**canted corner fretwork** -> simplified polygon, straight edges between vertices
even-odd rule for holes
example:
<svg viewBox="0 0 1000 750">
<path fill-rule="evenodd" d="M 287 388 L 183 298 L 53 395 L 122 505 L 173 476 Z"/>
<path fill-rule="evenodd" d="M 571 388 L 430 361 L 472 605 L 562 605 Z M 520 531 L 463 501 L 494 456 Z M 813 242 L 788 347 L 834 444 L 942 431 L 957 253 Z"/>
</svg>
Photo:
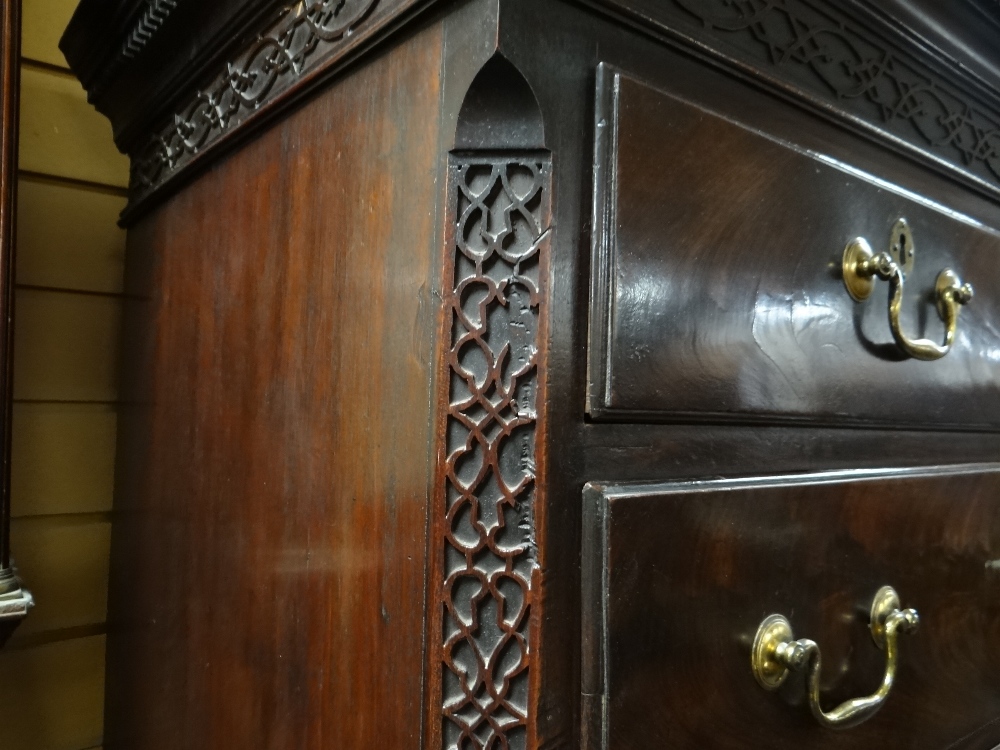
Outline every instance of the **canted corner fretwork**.
<svg viewBox="0 0 1000 750">
<path fill-rule="evenodd" d="M 545 361 L 540 343 L 545 325 L 546 278 L 550 166 L 547 156 L 504 157 L 451 157 L 450 186 L 453 215 L 445 264 L 446 361 L 442 372 L 447 384 L 447 409 L 438 497 L 444 539 L 443 574 L 440 591 L 443 621 L 441 660 L 442 746 L 448 750 L 526 750 L 528 741 L 532 647 L 531 622 L 538 576 L 535 512 L 539 502 L 538 471 L 539 413 Z"/>
</svg>

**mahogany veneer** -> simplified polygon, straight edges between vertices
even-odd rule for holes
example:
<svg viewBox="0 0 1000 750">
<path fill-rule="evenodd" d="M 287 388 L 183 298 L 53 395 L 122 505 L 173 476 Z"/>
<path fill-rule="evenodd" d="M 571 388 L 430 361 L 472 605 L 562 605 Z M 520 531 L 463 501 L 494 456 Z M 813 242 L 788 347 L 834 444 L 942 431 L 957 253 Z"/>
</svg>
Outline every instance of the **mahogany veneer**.
<svg viewBox="0 0 1000 750">
<path fill-rule="evenodd" d="M 109 618 L 106 741 L 108 750 L 295 748 L 490 750 L 785 747 L 985 749 L 1000 744 L 1000 613 L 995 604 L 1000 543 L 994 505 L 1000 485 L 1000 285 L 1000 15 L 991 0 L 959 0 L 945 12 L 928 0 L 793 0 L 764 4 L 708 0 L 350 0 L 82 2 L 62 43 L 68 59 L 132 160 L 123 381 Z M 763 616 L 779 612 L 823 650 L 820 702 L 826 707 L 875 690 L 886 664 L 867 632 L 866 606 L 886 583 L 923 616 L 923 630 L 901 638 L 899 677 L 882 710 L 855 729 L 826 730 L 808 712 L 802 678 L 767 693 L 750 670 L 753 635 Z M 915 337 L 944 338 L 933 297 L 935 273 L 950 266 L 977 290 L 962 310 L 952 351 L 934 363 L 905 357 L 891 336 L 885 280 L 860 304 L 849 297 L 839 270 L 844 246 L 861 235 L 880 253 L 905 215 L 918 253 L 902 304 L 901 325 Z"/>
</svg>

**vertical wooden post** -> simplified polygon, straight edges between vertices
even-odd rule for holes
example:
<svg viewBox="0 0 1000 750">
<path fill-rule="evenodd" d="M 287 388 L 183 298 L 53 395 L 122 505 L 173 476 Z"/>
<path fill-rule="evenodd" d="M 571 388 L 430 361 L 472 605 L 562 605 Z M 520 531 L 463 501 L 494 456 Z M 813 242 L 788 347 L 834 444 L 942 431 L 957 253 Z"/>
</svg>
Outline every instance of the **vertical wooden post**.
<svg viewBox="0 0 1000 750">
<path fill-rule="evenodd" d="M 549 245 L 551 222 L 551 154 L 545 149 L 542 117 L 532 90 L 518 70 L 498 53 L 481 69 L 467 93 L 458 122 L 455 150 L 450 154 L 448 222 L 443 262 L 441 359 L 435 516 L 436 560 L 437 599 L 431 621 L 432 644 L 431 687 L 434 703 L 428 747 L 445 750 L 530 750 L 535 747 L 537 631 L 541 566 L 537 540 L 544 514 L 544 434 Z"/>
<path fill-rule="evenodd" d="M 20 32 L 20 0 L 3 0 L 0 8 L 2 27 L 2 48 L 0 52 L 0 646 L 5 642 L 32 605 L 32 595 L 23 589 L 11 566 L 9 529 L 10 521 L 10 484 L 13 359 L 14 275 L 18 140 Z"/>
</svg>

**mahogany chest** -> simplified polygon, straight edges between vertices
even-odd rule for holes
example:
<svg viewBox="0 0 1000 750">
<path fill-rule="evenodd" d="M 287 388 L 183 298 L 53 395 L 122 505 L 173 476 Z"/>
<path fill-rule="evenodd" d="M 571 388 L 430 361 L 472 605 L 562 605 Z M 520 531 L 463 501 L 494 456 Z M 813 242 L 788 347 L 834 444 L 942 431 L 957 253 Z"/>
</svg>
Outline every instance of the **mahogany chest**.
<svg viewBox="0 0 1000 750">
<path fill-rule="evenodd" d="M 215 0 L 82 0 L 61 45 L 131 163 L 125 317 L 107 665 L 107 750 L 248 749 L 606 750 L 736 748 L 990 750 L 1000 743 L 1000 6 L 987 0 L 656 0 Z"/>
</svg>

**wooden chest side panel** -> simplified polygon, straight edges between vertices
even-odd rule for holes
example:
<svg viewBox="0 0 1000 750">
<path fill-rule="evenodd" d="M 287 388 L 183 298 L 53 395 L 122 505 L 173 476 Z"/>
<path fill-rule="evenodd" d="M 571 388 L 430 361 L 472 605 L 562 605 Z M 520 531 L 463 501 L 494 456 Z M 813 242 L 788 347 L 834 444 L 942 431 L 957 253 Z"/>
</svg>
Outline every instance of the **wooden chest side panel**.
<svg viewBox="0 0 1000 750">
<path fill-rule="evenodd" d="M 441 230 L 436 222 L 441 26 L 432 24 L 340 82 L 205 175 L 130 232 L 124 386 L 130 405 L 122 413 L 110 601 L 107 747 L 143 750 L 249 748 L 418 748 L 422 728 L 428 498 L 431 467 L 432 362 L 439 304 L 434 298 Z"/>
</svg>

